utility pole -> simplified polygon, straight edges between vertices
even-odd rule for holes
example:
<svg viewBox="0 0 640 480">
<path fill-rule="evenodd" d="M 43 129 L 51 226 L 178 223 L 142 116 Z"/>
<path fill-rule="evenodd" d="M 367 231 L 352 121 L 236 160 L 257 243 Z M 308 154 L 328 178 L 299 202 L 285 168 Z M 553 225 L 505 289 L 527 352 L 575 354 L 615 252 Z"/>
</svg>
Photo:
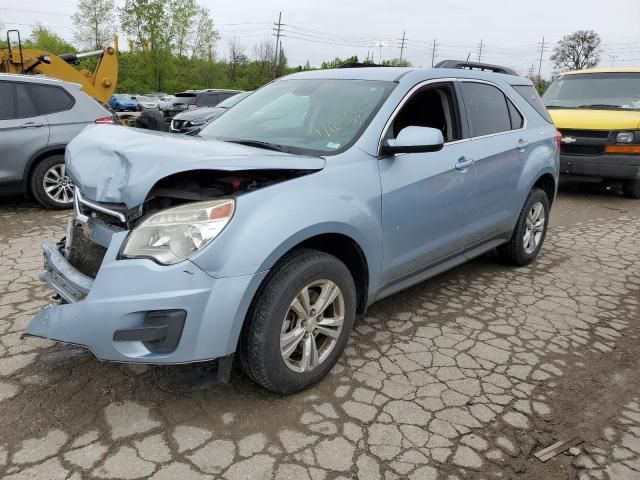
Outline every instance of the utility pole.
<svg viewBox="0 0 640 480">
<path fill-rule="evenodd" d="M 483 39 L 481 39 L 478 49 L 478 62 L 481 62 L 482 55 L 484 46 L 483 41 Z"/>
<path fill-rule="evenodd" d="M 274 78 L 278 77 L 277 76 L 279 58 L 280 46 L 281 29 L 283 25 L 281 21 L 282 19 L 282 12 L 279 12 L 278 22 L 273 24 L 276 28 L 272 29 L 277 33 L 275 33 L 276 41 L 274 57 Z"/>
<path fill-rule="evenodd" d="M 609 55 L 609 58 L 611 58 L 611 68 L 615 67 L 614 66 L 614 63 L 615 59 L 619 56 L 617 55 Z"/>
<path fill-rule="evenodd" d="M 383 42 L 376 42 L 375 47 L 378 47 L 379 49 L 379 63 L 382 64 L 382 48 L 387 46 L 388 45 Z"/>
<path fill-rule="evenodd" d="M 435 62 L 435 58 L 437 50 L 438 45 L 436 41 L 436 39 L 433 40 L 432 53 L 431 66 L 433 67 Z"/>
<path fill-rule="evenodd" d="M 400 47 L 400 55 L 399 60 L 402 61 L 404 48 L 405 48 L 406 40 L 405 35 L 406 31 L 403 30 L 403 32 Z"/>
<path fill-rule="evenodd" d="M 540 48 L 540 53 L 538 69 L 538 79 L 540 79 L 541 75 L 541 67 L 543 59 L 543 55 L 545 51 L 545 39 L 543 36 L 541 44 L 539 44 Z"/>
</svg>

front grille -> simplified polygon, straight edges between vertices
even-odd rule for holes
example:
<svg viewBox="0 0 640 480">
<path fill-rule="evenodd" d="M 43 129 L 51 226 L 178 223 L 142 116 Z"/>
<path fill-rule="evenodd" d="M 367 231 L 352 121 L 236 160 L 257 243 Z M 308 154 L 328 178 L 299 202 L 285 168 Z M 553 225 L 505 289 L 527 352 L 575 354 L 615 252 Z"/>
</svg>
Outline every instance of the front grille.
<svg viewBox="0 0 640 480">
<path fill-rule="evenodd" d="M 76 269 L 88 277 L 95 278 L 105 256 L 107 249 L 102 246 L 97 244 L 86 237 L 82 225 L 76 223 L 72 230 L 71 240 L 67 261 Z"/>
<path fill-rule="evenodd" d="M 601 155 L 604 151 L 604 145 L 601 146 L 597 145 L 582 145 L 572 144 L 568 145 L 563 143 L 561 146 L 561 153 L 565 154 L 574 155 Z"/>
<path fill-rule="evenodd" d="M 560 129 L 561 133 L 565 136 L 569 136 L 579 138 L 605 139 L 608 139 L 610 133 L 609 131 L 593 130 L 586 130 L 564 129 Z"/>
<path fill-rule="evenodd" d="M 588 130 L 564 129 L 560 131 L 565 139 L 573 139 L 573 143 L 561 143 L 561 153 L 569 155 L 600 155 L 604 153 L 605 148 L 609 141 L 610 132 L 602 130 Z"/>
</svg>

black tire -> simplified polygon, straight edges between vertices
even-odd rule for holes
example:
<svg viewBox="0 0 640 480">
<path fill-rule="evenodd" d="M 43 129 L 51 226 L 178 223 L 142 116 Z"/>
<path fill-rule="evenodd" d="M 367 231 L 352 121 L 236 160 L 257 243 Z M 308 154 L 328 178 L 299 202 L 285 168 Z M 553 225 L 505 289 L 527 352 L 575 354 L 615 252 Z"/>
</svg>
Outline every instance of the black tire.
<svg viewBox="0 0 640 480">
<path fill-rule="evenodd" d="M 338 360 L 348 341 L 353 325 L 356 309 L 356 291 L 354 281 L 348 268 L 334 256 L 316 250 L 300 249 L 284 257 L 271 272 L 258 292 L 245 321 L 238 350 L 241 365 L 246 375 L 269 391 L 280 394 L 291 394 L 302 390 L 316 383 L 328 373 Z M 292 301 L 304 287 L 318 280 L 329 280 L 339 287 L 344 300 L 344 319 L 341 333 L 324 361 L 308 372 L 296 372 L 289 368 L 282 356 L 280 348 L 280 338 L 282 326 Z"/>
<path fill-rule="evenodd" d="M 640 199 L 640 179 L 631 179 L 623 181 L 623 190 L 625 197 L 636 199 Z"/>
<path fill-rule="evenodd" d="M 510 239 L 507 243 L 498 247 L 498 253 L 504 261 L 515 266 L 525 266 L 531 264 L 537 256 L 544 242 L 547 231 L 549 219 L 549 200 L 546 194 L 542 189 L 534 188 L 530 193 L 521 212 L 517 223 Z M 530 252 L 526 251 L 524 241 L 525 229 L 527 225 L 527 218 L 532 208 L 538 203 L 542 204 L 545 216 L 543 230 L 539 241 L 536 247 Z"/>
<path fill-rule="evenodd" d="M 158 131 L 166 131 L 166 126 L 164 117 L 160 110 L 156 109 L 148 109 L 143 111 L 136 119 L 135 126 L 138 128 L 153 130 Z"/>
<path fill-rule="evenodd" d="M 71 201 L 65 202 L 57 201 L 53 198 L 45 191 L 44 180 L 46 173 L 53 167 L 64 166 L 64 156 L 61 154 L 56 154 L 48 157 L 39 162 L 35 167 L 32 172 L 30 180 L 31 193 L 38 202 L 45 207 L 51 209 L 70 209 L 73 205 L 73 198 L 71 194 Z M 73 191 L 73 185 L 69 182 L 72 194 Z"/>
</svg>

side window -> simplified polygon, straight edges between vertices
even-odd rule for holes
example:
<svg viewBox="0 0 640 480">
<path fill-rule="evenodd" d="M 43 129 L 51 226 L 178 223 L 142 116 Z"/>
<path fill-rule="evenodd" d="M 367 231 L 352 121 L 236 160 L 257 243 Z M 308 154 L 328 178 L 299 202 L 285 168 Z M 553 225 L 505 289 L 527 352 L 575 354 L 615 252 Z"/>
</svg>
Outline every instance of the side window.
<svg viewBox="0 0 640 480">
<path fill-rule="evenodd" d="M 39 115 L 38 111 L 28 90 L 26 85 L 20 83 L 6 82 L 0 82 L 0 119 L 17 119 L 34 117 Z"/>
<path fill-rule="evenodd" d="M 549 123 L 554 123 L 548 112 L 542 100 L 535 89 L 532 85 L 512 85 L 513 89 L 525 99 L 537 112 L 541 116 Z"/>
<path fill-rule="evenodd" d="M 29 86 L 34 95 L 40 111 L 43 114 L 49 114 L 68 110 L 72 108 L 75 103 L 75 101 L 73 97 L 61 87 L 50 85 L 38 85 L 34 84 Z"/>
<path fill-rule="evenodd" d="M 416 92 L 403 106 L 395 118 L 391 128 L 386 134 L 386 138 L 396 138 L 401 130 L 409 126 L 416 126 L 436 128 L 442 131 L 445 142 L 449 142 L 461 139 L 461 134 L 458 111 L 453 86 L 449 84 L 440 84 L 432 86 L 428 86 Z"/>
<path fill-rule="evenodd" d="M 511 129 L 516 130 L 522 128 L 524 125 L 524 119 L 518 110 L 511 101 L 507 98 L 508 109 L 511 121 Z"/>
<path fill-rule="evenodd" d="M 14 99 L 14 84 L 10 82 L 4 81 L 0 81 L 0 120 L 5 120 L 12 119 L 16 118 L 15 104 Z"/>
<path fill-rule="evenodd" d="M 481 83 L 469 82 L 461 82 L 461 88 L 469 118 L 472 136 L 475 137 L 508 131 L 512 129 L 510 116 L 506 98 L 502 91 L 491 85 Z"/>
</svg>

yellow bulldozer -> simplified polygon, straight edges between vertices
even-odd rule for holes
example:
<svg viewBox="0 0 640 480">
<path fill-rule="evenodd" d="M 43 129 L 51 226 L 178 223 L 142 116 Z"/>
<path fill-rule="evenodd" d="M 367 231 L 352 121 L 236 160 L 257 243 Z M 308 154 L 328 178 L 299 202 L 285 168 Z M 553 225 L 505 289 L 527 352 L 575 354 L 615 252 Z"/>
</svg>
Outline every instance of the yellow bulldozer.
<svg viewBox="0 0 640 480">
<path fill-rule="evenodd" d="M 19 30 L 8 30 L 7 35 L 7 48 L 0 50 L 0 72 L 19 74 L 39 74 L 82 85 L 83 91 L 105 105 L 114 93 L 118 77 L 117 38 L 115 47 L 108 47 L 104 49 L 81 53 L 56 55 L 39 49 L 23 48 Z M 93 72 L 85 69 L 78 69 L 74 67 L 82 60 L 89 58 L 99 58 Z M 17 41 L 12 42 L 12 35 Z"/>
</svg>

